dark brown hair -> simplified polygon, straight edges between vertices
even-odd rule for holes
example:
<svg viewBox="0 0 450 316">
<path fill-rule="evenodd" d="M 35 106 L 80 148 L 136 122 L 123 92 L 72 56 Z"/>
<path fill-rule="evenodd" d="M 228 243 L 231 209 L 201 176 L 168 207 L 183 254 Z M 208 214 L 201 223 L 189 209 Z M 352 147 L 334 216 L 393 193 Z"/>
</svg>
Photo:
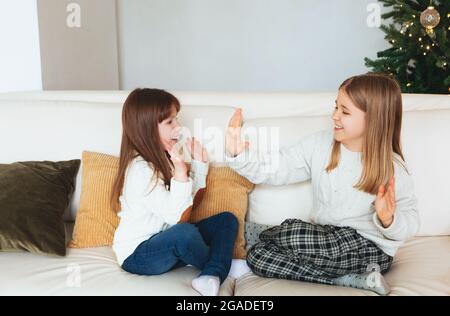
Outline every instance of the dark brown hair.
<svg viewBox="0 0 450 316">
<path fill-rule="evenodd" d="M 119 169 L 113 187 L 111 198 L 111 202 L 114 209 L 118 211 L 120 207 L 119 198 L 123 190 L 125 174 L 128 166 L 133 159 L 140 156 L 151 165 L 154 172 L 154 177 L 162 179 L 169 190 L 170 188 L 170 180 L 172 176 L 171 162 L 165 149 L 160 139 L 158 124 L 169 117 L 174 108 L 178 113 L 180 109 L 180 104 L 177 98 L 164 90 L 144 88 L 146 89 L 136 89 L 129 94 L 123 106 L 122 113 L 122 137 L 120 153 Z"/>
</svg>

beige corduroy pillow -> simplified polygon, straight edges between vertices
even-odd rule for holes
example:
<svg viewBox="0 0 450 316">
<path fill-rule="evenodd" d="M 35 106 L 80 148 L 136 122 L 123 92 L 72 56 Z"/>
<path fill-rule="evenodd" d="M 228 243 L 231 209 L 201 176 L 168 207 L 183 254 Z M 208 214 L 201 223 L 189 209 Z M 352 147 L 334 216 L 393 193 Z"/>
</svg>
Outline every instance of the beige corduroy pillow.
<svg viewBox="0 0 450 316">
<path fill-rule="evenodd" d="M 110 205 L 110 198 L 114 181 L 118 171 L 119 161 L 117 157 L 105 154 L 85 151 L 82 154 L 82 189 L 80 199 L 80 205 L 77 214 L 72 239 L 68 246 L 70 248 L 87 248 L 107 246 L 111 246 L 113 241 L 115 231 L 119 223 L 120 219 Z"/>
<path fill-rule="evenodd" d="M 231 169 L 227 167 L 210 167 L 207 178 L 206 190 L 199 205 L 194 205 L 190 218 L 190 223 L 195 223 L 209 217 L 223 212 L 228 211 L 234 214 L 238 220 L 239 224 L 239 230 L 235 242 L 233 258 L 242 259 L 246 259 L 246 245 L 244 233 L 246 215 L 248 207 L 248 194 L 254 189 L 254 184 Z"/>
</svg>

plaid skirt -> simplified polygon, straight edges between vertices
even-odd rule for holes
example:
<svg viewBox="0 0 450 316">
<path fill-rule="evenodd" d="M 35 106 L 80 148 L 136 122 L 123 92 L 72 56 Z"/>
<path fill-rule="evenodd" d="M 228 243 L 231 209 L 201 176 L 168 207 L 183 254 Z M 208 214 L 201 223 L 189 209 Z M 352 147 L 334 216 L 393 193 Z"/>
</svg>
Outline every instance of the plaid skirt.
<svg viewBox="0 0 450 316">
<path fill-rule="evenodd" d="M 377 271 L 384 273 L 388 271 L 394 258 L 386 254 L 371 241 L 358 234 L 355 229 L 348 227 L 340 227 L 314 224 L 295 219 L 287 219 L 280 225 L 267 229 L 260 234 L 260 242 L 251 247 L 247 256 L 247 262 L 252 271 L 256 274 L 263 277 L 296 280 L 334 285 L 335 278 L 352 273 L 362 273 L 370 271 Z"/>
</svg>

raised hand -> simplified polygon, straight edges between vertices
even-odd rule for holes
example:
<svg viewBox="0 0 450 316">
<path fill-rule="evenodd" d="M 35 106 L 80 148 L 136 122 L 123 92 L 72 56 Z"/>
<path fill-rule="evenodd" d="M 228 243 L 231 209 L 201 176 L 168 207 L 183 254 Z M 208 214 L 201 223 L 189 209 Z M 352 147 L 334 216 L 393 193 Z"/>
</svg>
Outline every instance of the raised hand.
<svg viewBox="0 0 450 316">
<path fill-rule="evenodd" d="M 393 221 L 395 210 L 396 205 L 395 198 L 395 178 L 396 177 L 392 176 L 389 182 L 389 186 L 386 192 L 385 185 L 380 185 L 378 191 L 375 202 L 375 207 L 378 218 L 382 224 L 385 228 L 389 227 Z"/>
<path fill-rule="evenodd" d="M 191 158 L 195 160 L 204 162 L 208 162 L 208 155 L 206 150 L 201 144 L 198 140 L 193 137 L 194 138 L 188 138 L 186 144 L 187 144 L 187 148 L 190 154 L 191 154 Z"/>
<path fill-rule="evenodd" d="M 188 181 L 187 171 L 187 167 L 182 157 L 179 152 L 180 148 L 178 144 L 175 144 L 171 149 L 169 152 L 170 158 L 173 164 L 175 169 L 174 172 L 174 179 L 181 182 L 185 182 Z"/>
<path fill-rule="evenodd" d="M 249 147 L 249 142 L 241 140 L 242 115 L 242 109 L 236 109 L 236 110 L 230 120 L 226 133 L 226 149 L 228 154 L 233 157 L 238 155 L 247 148 Z"/>
</svg>

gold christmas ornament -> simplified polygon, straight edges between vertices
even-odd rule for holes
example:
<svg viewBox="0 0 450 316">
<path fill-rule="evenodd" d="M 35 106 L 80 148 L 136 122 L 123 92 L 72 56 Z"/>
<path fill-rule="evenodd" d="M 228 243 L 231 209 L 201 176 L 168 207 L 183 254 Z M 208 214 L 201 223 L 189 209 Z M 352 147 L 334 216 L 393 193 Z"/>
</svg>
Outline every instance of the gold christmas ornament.
<svg viewBox="0 0 450 316">
<path fill-rule="evenodd" d="M 427 34 L 431 36 L 435 34 L 433 29 L 438 25 L 440 21 L 440 17 L 439 13 L 433 6 L 429 6 L 426 10 L 421 13 L 420 18 L 420 23 L 425 27 L 426 31 Z"/>
</svg>

